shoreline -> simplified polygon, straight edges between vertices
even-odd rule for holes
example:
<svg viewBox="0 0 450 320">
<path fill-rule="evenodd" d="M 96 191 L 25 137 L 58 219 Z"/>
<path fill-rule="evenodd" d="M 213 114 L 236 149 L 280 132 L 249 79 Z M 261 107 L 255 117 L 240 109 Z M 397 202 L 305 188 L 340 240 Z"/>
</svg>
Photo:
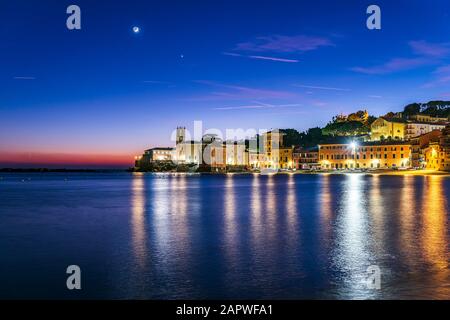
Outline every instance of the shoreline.
<svg viewBox="0 0 450 320">
<path fill-rule="evenodd" d="M 11 169 L 0 169 L 0 174 L 13 174 L 40 173 L 44 174 L 49 173 L 62 173 L 66 174 L 71 173 L 90 173 L 94 174 L 115 173 L 145 174 L 166 175 L 270 175 L 268 176 L 277 175 L 346 175 L 350 174 L 367 175 L 402 176 L 450 176 L 450 172 L 446 171 L 424 170 L 401 170 L 383 169 L 367 171 L 353 171 L 349 170 L 335 171 L 311 171 L 307 170 L 287 171 L 281 171 L 270 173 L 262 173 L 258 171 L 226 172 L 183 172 L 165 171 L 157 172 L 133 171 L 121 169 Z"/>
</svg>

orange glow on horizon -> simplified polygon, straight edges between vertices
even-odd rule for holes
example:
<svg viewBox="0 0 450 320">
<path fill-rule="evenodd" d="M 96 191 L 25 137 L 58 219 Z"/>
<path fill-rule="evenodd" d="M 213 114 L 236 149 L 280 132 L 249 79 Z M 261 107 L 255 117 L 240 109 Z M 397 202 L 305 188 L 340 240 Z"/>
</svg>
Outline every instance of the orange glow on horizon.
<svg viewBox="0 0 450 320">
<path fill-rule="evenodd" d="M 76 153 L 49 153 L 27 152 L 8 153 L 0 152 L 0 167 L 46 167 L 48 166 L 61 168 L 73 166 L 80 167 L 130 167 L 134 165 L 134 156 L 129 154 L 103 154 L 88 153 L 84 154 Z"/>
</svg>

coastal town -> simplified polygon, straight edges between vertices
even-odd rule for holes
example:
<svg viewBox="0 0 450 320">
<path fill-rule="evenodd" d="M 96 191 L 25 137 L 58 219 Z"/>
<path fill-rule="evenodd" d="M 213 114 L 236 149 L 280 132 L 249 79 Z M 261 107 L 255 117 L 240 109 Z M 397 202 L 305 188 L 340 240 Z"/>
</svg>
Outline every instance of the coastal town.
<svg viewBox="0 0 450 320">
<path fill-rule="evenodd" d="M 413 170 L 450 171 L 450 123 L 448 115 L 450 102 L 431 102 L 427 104 L 413 104 L 406 107 L 404 112 L 390 113 L 377 118 L 369 116 L 368 111 L 361 111 L 348 115 L 339 114 L 324 128 L 315 130 L 319 133 L 305 144 L 305 136 L 312 135 L 313 129 L 301 134 L 292 129 L 279 129 L 269 130 L 252 138 L 238 141 L 224 140 L 214 134 L 206 134 L 197 140 L 187 139 L 186 128 L 181 126 L 176 129 L 175 147 L 157 147 L 146 150 L 143 154 L 135 157 L 134 171 L 169 172 L 209 172 L 214 173 L 237 172 L 272 172 L 331 171 Z"/>
</svg>

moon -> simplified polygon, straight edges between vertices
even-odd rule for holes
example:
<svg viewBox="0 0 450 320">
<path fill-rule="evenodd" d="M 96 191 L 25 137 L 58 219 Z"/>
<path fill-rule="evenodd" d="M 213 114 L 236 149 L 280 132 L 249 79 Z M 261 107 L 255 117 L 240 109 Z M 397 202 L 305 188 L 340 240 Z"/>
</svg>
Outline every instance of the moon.
<svg viewBox="0 0 450 320">
<path fill-rule="evenodd" d="M 135 34 L 136 34 L 140 32 L 140 28 L 136 26 L 135 25 L 132 29 Z"/>
</svg>

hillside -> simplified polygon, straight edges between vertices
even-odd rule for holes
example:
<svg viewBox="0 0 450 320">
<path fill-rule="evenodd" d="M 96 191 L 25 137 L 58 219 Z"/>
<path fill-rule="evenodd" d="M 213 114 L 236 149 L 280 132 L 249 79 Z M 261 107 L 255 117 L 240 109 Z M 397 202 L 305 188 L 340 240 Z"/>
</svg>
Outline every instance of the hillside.
<svg viewBox="0 0 450 320">
<path fill-rule="evenodd" d="M 426 103 L 413 103 L 406 106 L 403 111 L 403 115 L 405 118 L 411 115 L 418 114 L 422 114 L 429 115 L 435 117 L 445 117 L 450 118 L 450 101 L 431 101 Z"/>
</svg>

